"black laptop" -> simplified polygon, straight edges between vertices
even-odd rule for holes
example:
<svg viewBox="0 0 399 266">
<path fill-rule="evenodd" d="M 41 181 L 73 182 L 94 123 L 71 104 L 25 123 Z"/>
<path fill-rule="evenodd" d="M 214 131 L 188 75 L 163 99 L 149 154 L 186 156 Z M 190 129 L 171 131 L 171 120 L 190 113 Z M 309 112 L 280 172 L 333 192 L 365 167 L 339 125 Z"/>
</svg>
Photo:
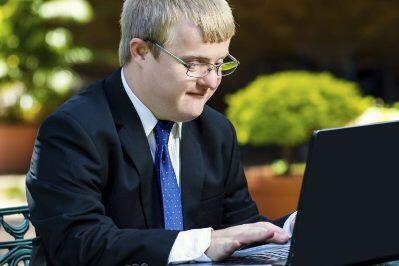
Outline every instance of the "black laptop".
<svg viewBox="0 0 399 266">
<path fill-rule="evenodd" d="M 238 251 L 226 261 L 216 263 L 212 265 L 262 265 L 266 264 L 277 265 L 340 265 L 363 264 L 367 265 L 399 259 L 399 121 L 369 125 L 322 130 L 314 132 L 311 140 L 308 158 L 298 206 L 298 211 L 295 228 L 290 245 L 266 245 Z"/>
</svg>

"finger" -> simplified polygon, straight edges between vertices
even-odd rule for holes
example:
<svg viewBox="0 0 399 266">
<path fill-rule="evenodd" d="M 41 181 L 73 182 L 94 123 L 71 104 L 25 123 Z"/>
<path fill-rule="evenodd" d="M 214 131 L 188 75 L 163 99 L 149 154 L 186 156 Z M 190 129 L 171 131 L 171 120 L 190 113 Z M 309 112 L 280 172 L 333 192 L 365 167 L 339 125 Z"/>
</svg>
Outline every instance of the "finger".
<svg viewBox="0 0 399 266">
<path fill-rule="evenodd" d="M 267 229 L 272 230 L 277 233 L 281 233 L 285 231 L 280 227 L 269 222 L 258 222 L 251 225 L 254 225 L 252 226 L 259 227 Z"/>
<path fill-rule="evenodd" d="M 273 224 L 265 222 L 255 223 L 255 227 L 260 228 L 274 232 L 274 236 L 271 238 L 266 240 L 266 241 L 276 243 L 283 243 L 287 242 L 290 238 L 291 237 L 289 233 L 285 231 L 281 228 Z"/>
<path fill-rule="evenodd" d="M 262 241 L 266 241 L 273 238 L 274 234 L 274 232 L 275 231 L 257 227 L 253 227 L 241 232 L 237 234 L 236 233 L 235 239 L 239 241 L 242 244 L 249 244 Z"/>
<path fill-rule="evenodd" d="M 267 230 L 275 232 L 280 233 L 284 232 L 283 229 L 269 222 L 255 222 L 257 223 L 252 223 L 234 226 L 222 230 L 218 230 L 222 237 L 235 237 L 239 232 L 251 230 L 254 228 L 259 228 L 263 230 Z"/>
<path fill-rule="evenodd" d="M 289 240 L 291 236 L 291 235 L 280 227 L 268 222 L 260 222 L 255 224 L 256 226 L 264 228 L 268 228 L 268 230 L 272 230 L 275 234 L 274 239 L 271 241 L 284 242 L 285 242 Z"/>
<path fill-rule="evenodd" d="M 283 244 L 287 243 L 290 238 L 290 236 L 285 232 L 281 233 L 275 233 L 272 238 L 270 238 L 267 240 L 266 241 L 270 243 Z"/>
</svg>

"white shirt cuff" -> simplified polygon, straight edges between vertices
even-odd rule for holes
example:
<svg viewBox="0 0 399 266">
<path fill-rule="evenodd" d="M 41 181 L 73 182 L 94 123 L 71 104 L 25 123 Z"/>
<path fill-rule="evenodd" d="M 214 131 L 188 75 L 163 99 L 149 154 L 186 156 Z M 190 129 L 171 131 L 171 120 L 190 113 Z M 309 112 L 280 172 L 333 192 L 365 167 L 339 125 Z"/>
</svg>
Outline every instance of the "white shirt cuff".
<svg viewBox="0 0 399 266">
<path fill-rule="evenodd" d="M 297 212 L 296 210 L 295 212 L 290 215 L 285 222 L 283 228 L 283 230 L 289 234 L 291 237 L 293 232 L 292 233 L 291 228 L 290 226 L 292 221 L 296 216 Z"/>
<path fill-rule="evenodd" d="M 211 241 L 211 234 L 212 228 L 208 227 L 210 228 L 194 229 L 180 232 L 177 237 L 173 245 L 168 259 L 168 263 L 176 264 L 181 263 L 192 261 L 203 262 L 209 262 L 212 260 L 203 253 L 209 248 Z"/>
</svg>

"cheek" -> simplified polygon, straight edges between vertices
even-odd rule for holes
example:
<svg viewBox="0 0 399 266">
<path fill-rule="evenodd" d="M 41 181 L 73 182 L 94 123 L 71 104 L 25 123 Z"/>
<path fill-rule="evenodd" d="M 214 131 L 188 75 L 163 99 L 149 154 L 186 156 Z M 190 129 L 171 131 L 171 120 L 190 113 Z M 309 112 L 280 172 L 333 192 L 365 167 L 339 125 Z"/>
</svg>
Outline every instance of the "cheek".
<svg viewBox="0 0 399 266">
<path fill-rule="evenodd" d="M 162 70 L 164 71 L 154 72 L 149 81 L 153 84 L 152 86 L 155 94 L 159 95 L 163 95 L 165 98 L 169 98 L 173 95 L 175 95 L 179 93 L 179 91 L 182 91 L 182 86 L 184 89 L 184 83 L 185 83 L 179 75 L 168 70 Z"/>
<path fill-rule="evenodd" d="M 182 69 L 177 69 L 171 68 L 165 72 L 163 76 L 163 80 L 161 82 L 166 84 L 163 86 L 168 86 L 172 90 L 176 92 L 173 94 L 178 94 L 179 92 L 183 92 L 187 90 L 187 88 L 189 88 L 194 85 L 195 87 L 195 81 L 194 81 L 189 77 L 186 74 Z"/>
</svg>

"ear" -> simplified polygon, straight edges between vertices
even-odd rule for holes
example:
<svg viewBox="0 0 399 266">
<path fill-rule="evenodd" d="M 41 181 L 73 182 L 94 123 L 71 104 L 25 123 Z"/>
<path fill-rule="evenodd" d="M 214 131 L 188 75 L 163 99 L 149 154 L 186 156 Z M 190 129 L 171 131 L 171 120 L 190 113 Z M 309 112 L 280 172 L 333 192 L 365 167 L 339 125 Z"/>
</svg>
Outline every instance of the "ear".
<svg viewBox="0 0 399 266">
<path fill-rule="evenodd" d="M 147 56 L 150 54 L 150 50 L 147 44 L 144 40 L 138 38 L 134 38 L 129 42 L 131 57 L 132 61 L 139 63 L 145 60 L 146 56 Z"/>
</svg>

